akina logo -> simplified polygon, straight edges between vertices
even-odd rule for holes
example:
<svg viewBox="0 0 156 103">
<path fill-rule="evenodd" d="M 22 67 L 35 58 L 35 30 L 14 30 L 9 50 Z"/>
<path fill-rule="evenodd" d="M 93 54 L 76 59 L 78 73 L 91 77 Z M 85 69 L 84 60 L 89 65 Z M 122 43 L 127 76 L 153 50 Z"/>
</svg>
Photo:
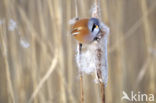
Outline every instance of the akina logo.
<svg viewBox="0 0 156 103">
<path fill-rule="evenodd" d="M 154 95 L 155 94 L 150 94 L 140 93 L 142 92 L 134 93 L 132 90 L 129 96 L 125 91 L 121 92 L 123 93 L 123 95 L 121 99 L 122 100 L 126 100 L 131 101 L 135 102 L 133 101 L 138 102 L 136 101 L 141 102 L 139 101 L 144 102 L 150 102 L 151 100 L 151 102 L 155 101 L 154 98 L 155 100 Z"/>
</svg>

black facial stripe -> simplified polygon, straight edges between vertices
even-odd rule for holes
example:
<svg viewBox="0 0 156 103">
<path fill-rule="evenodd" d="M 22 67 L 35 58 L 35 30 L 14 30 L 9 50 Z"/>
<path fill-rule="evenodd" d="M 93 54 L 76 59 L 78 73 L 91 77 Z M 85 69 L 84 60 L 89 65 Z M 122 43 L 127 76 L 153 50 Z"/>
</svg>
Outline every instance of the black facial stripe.
<svg viewBox="0 0 156 103">
<path fill-rule="evenodd" d="M 95 23 L 94 25 L 93 23 L 92 32 L 93 32 L 96 27 Z"/>
</svg>

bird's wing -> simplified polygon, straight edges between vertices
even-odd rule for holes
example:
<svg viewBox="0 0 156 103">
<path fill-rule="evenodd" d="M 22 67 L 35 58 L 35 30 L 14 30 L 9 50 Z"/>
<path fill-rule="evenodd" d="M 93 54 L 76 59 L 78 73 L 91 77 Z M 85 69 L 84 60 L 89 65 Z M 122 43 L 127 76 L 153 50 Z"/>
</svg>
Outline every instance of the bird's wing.
<svg viewBox="0 0 156 103">
<path fill-rule="evenodd" d="M 71 33 L 72 33 L 73 37 L 75 35 L 77 35 L 81 32 L 79 31 L 83 29 L 83 27 L 77 27 L 79 28 L 74 28 Z"/>
</svg>

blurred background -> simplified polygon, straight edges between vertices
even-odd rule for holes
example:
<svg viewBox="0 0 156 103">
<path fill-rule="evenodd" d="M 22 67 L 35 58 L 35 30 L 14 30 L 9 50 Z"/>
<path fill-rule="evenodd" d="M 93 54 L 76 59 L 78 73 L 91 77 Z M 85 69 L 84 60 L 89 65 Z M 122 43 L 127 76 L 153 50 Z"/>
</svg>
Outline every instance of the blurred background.
<svg viewBox="0 0 156 103">
<path fill-rule="evenodd" d="M 76 44 L 70 33 L 70 29 L 69 20 L 75 17 L 75 0 L 0 0 L 0 103 L 80 103 L 80 94 L 79 73 L 75 62 Z M 108 51 L 109 77 L 108 84 L 106 88 L 106 103 L 131 103 L 121 99 L 124 90 L 129 96 L 132 90 L 136 93 L 140 92 L 146 94 L 154 94 L 156 97 L 156 75 L 155 77 L 156 69 L 156 0 L 100 0 L 102 19 L 107 26 L 110 27 L 110 34 L 108 40 Z M 84 75 L 85 103 L 100 103 L 100 90 L 97 84 L 95 84 L 93 75 Z M 78 14 L 80 18 L 91 17 L 91 9 L 96 0 L 78 0 L 77 4 L 78 6 Z"/>
</svg>

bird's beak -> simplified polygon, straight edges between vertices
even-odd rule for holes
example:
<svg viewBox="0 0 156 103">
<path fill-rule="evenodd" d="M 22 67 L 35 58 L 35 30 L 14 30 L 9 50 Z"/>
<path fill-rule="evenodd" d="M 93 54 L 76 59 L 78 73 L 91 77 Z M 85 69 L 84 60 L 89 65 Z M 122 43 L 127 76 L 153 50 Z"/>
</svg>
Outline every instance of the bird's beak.
<svg viewBox="0 0 156 103">
<path fill-rule="evenodd" d="M 96 24 L 96 28 L 99 28 L 98 24 L 97 26 Z"/>
</svg>

